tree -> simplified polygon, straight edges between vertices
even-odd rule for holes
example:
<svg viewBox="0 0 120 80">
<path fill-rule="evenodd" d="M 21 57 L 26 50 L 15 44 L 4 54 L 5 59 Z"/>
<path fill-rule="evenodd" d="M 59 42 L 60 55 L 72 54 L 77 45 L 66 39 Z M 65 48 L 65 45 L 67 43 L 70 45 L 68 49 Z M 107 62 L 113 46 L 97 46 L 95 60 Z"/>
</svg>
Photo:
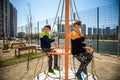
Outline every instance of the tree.
<svg viewBox="0 0 120 80">
<path fill-rule="evenodd" d="M 23 32 L 19 32 L 18 34 L 18 38 L 24 38 L 25 37 L 25 33 Z"/>
</svg>

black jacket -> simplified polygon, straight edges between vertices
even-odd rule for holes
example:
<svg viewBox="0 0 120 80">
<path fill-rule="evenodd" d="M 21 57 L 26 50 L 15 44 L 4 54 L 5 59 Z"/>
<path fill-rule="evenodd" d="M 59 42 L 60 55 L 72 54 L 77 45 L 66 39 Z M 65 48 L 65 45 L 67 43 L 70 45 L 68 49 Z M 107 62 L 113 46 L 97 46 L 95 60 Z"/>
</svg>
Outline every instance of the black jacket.
<svg viewBox="0 0 120 80">
<path fill-rule="evenodd" d="M 77 38 L 74 40 L 71 39 L 71 46 L 72 44 L 71 48 L 72 54 L 75 55 L 82 53 L 86 51 L 86 49 L 82 47 L 85 47 L 86 45 L 84 42 L 85 38 L 83 37 L 80 38 Z"/>
<path fill-rule="evenodd" d="M 51 43 L 55 41 L 55 39 L 51 39 L 50 35 L 45 34 L 47 33 L 42 32 L 41 34 L 40 32 L 40 36 L 41 48 L 51 48 Z"/>
</svg>

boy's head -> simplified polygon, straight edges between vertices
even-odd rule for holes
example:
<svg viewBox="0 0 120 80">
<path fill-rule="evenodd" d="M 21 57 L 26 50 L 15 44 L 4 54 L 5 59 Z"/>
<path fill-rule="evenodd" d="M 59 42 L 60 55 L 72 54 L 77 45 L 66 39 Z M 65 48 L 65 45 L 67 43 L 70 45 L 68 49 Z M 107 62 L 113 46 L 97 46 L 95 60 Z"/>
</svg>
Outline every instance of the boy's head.
<svg viewBox="0 0 120 80">
<path fill-rule="evenodd" d="M 48 34 L 49 34 L 50 30 L 51 30 L 51 26 L 49 25 L 45 25 L 44 28 L 44 32 Z"/>
<path fill-rule="evenodd" d="M 81 21 L 75 21 L 73 24 L 73 30 L 77 32 L 80 32 L 81 25 Z"/>
</svg>

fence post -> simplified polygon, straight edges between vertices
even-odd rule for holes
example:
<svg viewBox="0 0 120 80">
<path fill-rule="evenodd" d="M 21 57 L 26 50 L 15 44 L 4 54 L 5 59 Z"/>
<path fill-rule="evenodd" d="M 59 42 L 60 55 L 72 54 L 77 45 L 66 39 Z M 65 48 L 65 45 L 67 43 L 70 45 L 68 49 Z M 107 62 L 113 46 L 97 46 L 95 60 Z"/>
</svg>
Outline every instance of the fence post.
<svg viewBox="0 0 120 80">
<path fill-rule="evenodd" d="M 38 34 L 38 38 L 37 36 L 38 40 L 38 45 L 40 45 L 39 42 L 39 21 L 37 22 Z"/>
<path fill-rule="evenodd" d="M 60 26 L 59 21 L 60 23 L 59 18 L 58 16 L 58 21 L 57 32 L 58 39 L 58 43 L 57 44 L 59 49 L 59 38 L 61 33 L 60 32 Z"/>
<path fill-rule="evenodd" d="M 97 7 L 97 53 L 99 53 L 99 7 Z"/>
<path fill-rule="evenodd" d="M 118 23 L 118 56 L 120 56 L 120 0 L 119 0 L 118 5 L 118 12 L 119 10 L 118 15 L 119 16 Z"/>
</svg>

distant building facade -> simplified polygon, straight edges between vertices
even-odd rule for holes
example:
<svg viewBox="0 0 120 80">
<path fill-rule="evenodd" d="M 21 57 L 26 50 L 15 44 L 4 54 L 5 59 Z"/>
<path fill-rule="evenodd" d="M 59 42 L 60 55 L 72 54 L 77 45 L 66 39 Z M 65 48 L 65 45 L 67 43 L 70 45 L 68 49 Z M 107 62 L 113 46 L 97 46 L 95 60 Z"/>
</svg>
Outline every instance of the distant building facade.
<svg viewBox="0 0 120 80">
<path fill-rule="evenodd" d="M 90 26 L 88 29 L 88 36 L 92 36 L 92 28 Z"/>
<path fill-rule="evenodd" d="M 110 27 L 106 27 L 106 34 L 107 36 L 111 35 L 111 32 Z"/>
<path fill-rule="evenodd" d="M 10 37 L 15 37 L 17 34 L 17 11 L 15 7 L 10 3 Z"/>
<path fill-rule="evenodd" d="M 86 24 L 82 24 L 81 33 L 84 35 L 86 35 Z"/>
<path fill-rule="evenodd" d="M 116 33 L 118 36 L 118 32 L 119 26 L 116 26 Z"/>
<path fill-rule="evenodd" d="M 11 2 L 10 4 L 9 0 L 0 0 L 0 39 L 11 37 L 11 35 L 10 35 L 12 31 L 10 30 L 15 29 L 14 31 L 18 31 L 17 30 L 17 11 L 16 9 L 15 14 L 13 14 L 15 20 L 14 20 L 12 24 L 16 27 L 12 28 L 11 28 L 10 24 L 11 24 L 10 20 L 11 22 L 11 16 L 13 16 L 9 13 L 11 12 L 10 6 Z M 17 34 L 16 32 L 14 33 Z M 15 21 L 15 22 L 14 23 L 14 21 Z M 3 36 L 3 34 L 4 34 L 4 35 Z"/>
<path fill-rule="evenodd" d="M 97 35 L 98 31 L 98 29 L 97 28 L 93 28 L 93 35 Z"/>
<path fill-rule="evenodd" d="M 3 1 L 5 0 L 0 0 L 0 39 L 2 39 L 3 26 L 4 25 L 3 21 L 4 23 L 3 19 L 4 21 L 3 14 Z"/>
<path fill-rule="evenodd" d="M 106 35 L 106 29 L 102 29 L 103 31 L 103 35 Z"/>
<path fill-rule="evenodd" d="M 101 28 L 99 28 L 99 34 L 102 35 L 103 33 Z"/>
<path fill-rule="evenodd" d="M 10 7 L 9 2 L 9 0 L 0 0 L 0 39 L 4 38 L 2 37 L 9 37 L 10 29 L 9 25 L 11 24 L 9 22 L 10 18 L 10 10 L 9 5 Z M 4 36 L 3 35 L 4 33 Z"/>
</svg>

